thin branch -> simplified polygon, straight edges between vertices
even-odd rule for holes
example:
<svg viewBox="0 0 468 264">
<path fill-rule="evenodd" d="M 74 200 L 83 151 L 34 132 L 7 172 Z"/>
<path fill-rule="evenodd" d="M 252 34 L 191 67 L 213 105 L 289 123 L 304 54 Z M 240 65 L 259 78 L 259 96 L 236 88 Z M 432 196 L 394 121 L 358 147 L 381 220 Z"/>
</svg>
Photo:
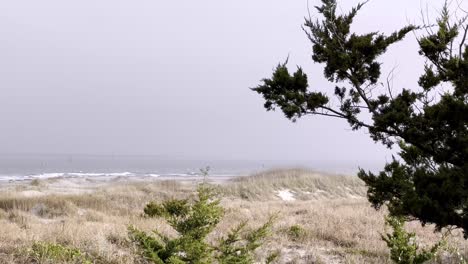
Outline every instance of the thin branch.
<svg viewBox="0 0 468 264">
<path fill-rule="evenodd" d="M 462 57 L 462 50 L 466 40 L 468 32 L 468 24 L 467 26 L 463 26 L 462 24 L 462 28 L 464 29 L 464 34 L 459 47 L 459 59 L 463 58 Z"/>
<path fill-rule="evenodd" d="M 343 118 L 347 119 L 348 117 L 344 114 L 336 110 L 331 108 L 332 107 L 322 106 L 321 107 L 321 108 L 331 112 Z"/>
<path fill-rule="evenodd" d="M 389 94 L 390 97 L 392 101 L 394 100 L 393 93 L 392 95 L 393 86 L 394 72 L 397 67 L 396 64 L 391 70 L 387 76 L 386 80 L 387 82 L 387 87 Z M 390 85 L 390 82 L 392 82 L 392 85 Z"/>
<path fill-rule="evenodd" d="M 457 8 L 467 14 L 468 14 L 468 11 L 462 8 L 461 5 L 463 2 L 463 0 L 462 1 L 458 2 L 460 1 L 456 1 L 457 3 Z"/>
<path fill-rule="evenodd" d="M 351 120 L 348 116 L 329 107 L 325 106 L 322 106 L 320 107 L 335 114 L 336 115 L 338 115 L 335 117 L 341 117 L 339 118 L 345 119 L 349 121 Z M 361 126 L 369 128 L 371 128 L 374 126 L 365 123 L 356 119 L 355 122 Z"/>
<path fill-rule="evenodd" d="M 350 75 L 349 73 L 346 74 L 348 79 L 354 87 L 358 93 L 361 98 L 364 102 L 368 108 L 369 112 L 374 113 L 372 114 L 377 114 L 375 110 L 375 109 L 372 108 L 369 99 L 371 98 L 367 98 L 364 91 L 363 90 L 357 80 L 353 77 L 354 73 L 352 71 Z"/>
<path fill-rule="evenodd" d="M 345 119 L 347 119 L 341 116 L 337 115 L 336 115 L 325 113 L 313 111 L 309 112 L 306 112 L 306 114 L 311 114 L 325 116 L 338 118 Z"/>
<path fill-rule="evenodd" d="M 431 35 L 435 33 L 432 30 L 432 28 L 433 24 L 431 27 L 430 23 L 428 7 L 428 5 L 426 2 L 426 10 L 425 14 L 422 7 L 422 3 L 420 1 L 420 9 L 421 17 L 423 22 L 424 28 L 425 29 L 427 34 Z"/>
<path fill-rule="evenodd" d="M 353 105 L 354 108 L 366 109 L 370 109 L 366 106 L 358 105 Z"/>
<path fill-rule="evenodd" d="M 312 18 L 309 5 L 309 1 L 307 0 L 307 7 L 308 17 L 309 21 L 312 21 Z"/>
<path fill-rule="evenodd" d="M 412 105 L 418 110 L 420 114 L 423 112 L 417 104 Z"/>
</svg>

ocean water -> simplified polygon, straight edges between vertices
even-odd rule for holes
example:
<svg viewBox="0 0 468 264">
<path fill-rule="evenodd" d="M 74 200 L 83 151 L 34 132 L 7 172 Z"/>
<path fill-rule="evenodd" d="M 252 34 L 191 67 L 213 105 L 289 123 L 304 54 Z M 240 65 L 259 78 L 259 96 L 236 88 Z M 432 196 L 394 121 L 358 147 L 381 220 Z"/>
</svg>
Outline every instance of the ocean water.
<svg viewBox="0 0 468 264">
<path fill-rule="evenodd" d="M 244 176 L 270 169 L 301 167 L 323 172 L 347 174 L 355 174 L 358 168 L 354 162 L 318 161 L 282 161 L 222 160 L 195 160 L 172 158 L 167 158 L 156 156 L 124 156 L 102 155 L 0 155 L 0 182 L 62 177 L 107 177 L 111 178 L 120 177 L 150 177 L 159 178 L 195 177 L 201 176 L 200 169 L 210 167 L 209 173 L 211 177 L 221 177 Z M 375 167 L 374 163 L 367 167 Z"/>
</svg>

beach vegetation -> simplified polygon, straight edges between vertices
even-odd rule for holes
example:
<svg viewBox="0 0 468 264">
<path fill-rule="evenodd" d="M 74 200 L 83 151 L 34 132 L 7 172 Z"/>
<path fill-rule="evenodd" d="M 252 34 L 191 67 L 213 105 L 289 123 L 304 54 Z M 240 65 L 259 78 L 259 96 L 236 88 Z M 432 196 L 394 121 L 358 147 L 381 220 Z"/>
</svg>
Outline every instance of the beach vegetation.
<svg viewBox="0 0 468 264">
<path fill-rule="evenodd" d="M 62 244 L 43 242 L 35 242 L 32 246 L 27 252 L 29 260 L 35 263 L 66 263 L 87 264 L 91 264 L 93 263 L 90 257 L 83 253 L 78 249 L 61 245 Z"/>
<path fill-rule="evenodd" d="M 162 234 L 158 230 L 154 230 L 152 234 L 148 234 L 133 226 L 129 227 L 129 237 L 138 247 L 145 258 L 157 264 L 168 263 L 218 263 L 223 264 L 246 263 L 254 263 L 254 251 L 263 245 L 264 240 L 268 236 L 273 223 L 273 217 L 260 227 L 251 231 L 246 230 L 247 222 L 243 222 L 228 232 L 226 236 L 219 239 L 215 246 L 207 242 L 207 237 L 220 222 L 224 214 L 224 210 L 213 189 L 204 184 L 198 186 L 196 199 L 192 201 L 185 199 L 172 199 L 159 203 L 151 202 L 144 208 L 144 212 L 147 217 L 163 218 L 177 233 L 177 237 L 170 237 Z M 267 262 L 273 262 L 272 256 L 267 256 Z"/>
<path fill-rule="evenodd" d="M 418 243 L 417 238 L 415 233 L 406 231 L 404 227 L 405 222 L 403 218 L 399 217 L 386 217 L 386 225 L 392 229 L 392 232 L 381 236 L 390 250 L 390 257 L 393 262 L 399 264 L 421 264 L 434 259 L 441 248 L 445 243 L 443 239 L 430 248 L 426 249 L 421 249 Z"/>
</svg>

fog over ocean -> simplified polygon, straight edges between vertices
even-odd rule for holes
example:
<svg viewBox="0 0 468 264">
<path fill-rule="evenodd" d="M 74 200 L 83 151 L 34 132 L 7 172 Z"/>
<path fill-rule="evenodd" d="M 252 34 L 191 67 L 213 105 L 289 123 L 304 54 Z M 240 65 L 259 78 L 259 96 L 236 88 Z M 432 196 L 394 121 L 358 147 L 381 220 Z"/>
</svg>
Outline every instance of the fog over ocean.
<svg viewBox="0 0 468 264">
<path fill-rule="evenodd" d="M 200 168 L 210 167 L 210 177 L 243 176 L 270 169 L 299 167 L 328 173 L 355 174 L 358 168 L 355 161 L 297 161 L 291 160 L 287 161 L 271 160 L 201 160 L 182 158 L 172 158 L 159 156 L 101 155 L 80 155 L 22 154 L 8 155 L 2 154 L 0 158 L 0 182 L 63 177 L 82 177 L 91 178 L 96 177 L 100 178 L 131 177 L 179 178 L 200 176 Z M 382 165 L 375 162 L 360 163 L 362 168 L 374 170 L 379 169 Z"/>
</svg>

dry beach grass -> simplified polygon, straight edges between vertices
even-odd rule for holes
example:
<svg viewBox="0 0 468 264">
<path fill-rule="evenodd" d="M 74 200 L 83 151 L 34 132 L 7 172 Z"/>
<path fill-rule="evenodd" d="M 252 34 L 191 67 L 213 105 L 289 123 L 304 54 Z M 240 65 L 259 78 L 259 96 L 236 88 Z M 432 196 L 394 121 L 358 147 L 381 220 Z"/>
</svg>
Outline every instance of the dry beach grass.
<svg viewBox="0 0 468 264">
<path fill-rule="evenodd" d="M 273 249 L 281 252 L 279 263 L 389 263 L 387 250 L 380 238 L 380 233 L 384 232 L 384 212 L 372 209 L 365 198 L 365 187 L 357 178 L 349 176 L 326 175 L 299 169 L 269 171 L 248 177 L 238 178 L 215 186 L 223 196 L 222 203 L 226 210 L 226 215 L 210 239 L 215 240 L 243 220 L 248 220 L 251 227 L 257 226 L 266 221 L 271 214 L 277 213 L 278 217 L 271 236 L 264 247 L 258 251 L 259 259 Z M 121 180 L 99 184 L 82 180 L 56 179 L 17 184 L 11 184 L 0 187 L 0 263 L 32 263 L 26 252 L 37 241 L 53 242 L 76 248 L 91 255 L 100 263 L 145 263 L 135 252 L 134 248 L 127 238 L 127 226 L 131 224 L 147 231 L 155 229 L 168 234 L 175 234 L 163 221 L 141 217 L 142 210 L 146 203 L 153 200 L 158 201 L 174 197 L 179 198 L 193 195 L 197 183 L 155 180 L 137 181 Z M 410 223 L 408 228 L 417 232 L 421 244 L 433 244 L 441 235 L 433 232 L 430 226 L 422 227 L 417 223 Z M 466 255 L 468 243 L 456 231 L 448 243 Z M 294 196 L 290 201 L 285 201 L 278 196 L 278 191 L 286 191 Z M 67 187 L 72 191 L 67 195 Z"/>
</svg>

